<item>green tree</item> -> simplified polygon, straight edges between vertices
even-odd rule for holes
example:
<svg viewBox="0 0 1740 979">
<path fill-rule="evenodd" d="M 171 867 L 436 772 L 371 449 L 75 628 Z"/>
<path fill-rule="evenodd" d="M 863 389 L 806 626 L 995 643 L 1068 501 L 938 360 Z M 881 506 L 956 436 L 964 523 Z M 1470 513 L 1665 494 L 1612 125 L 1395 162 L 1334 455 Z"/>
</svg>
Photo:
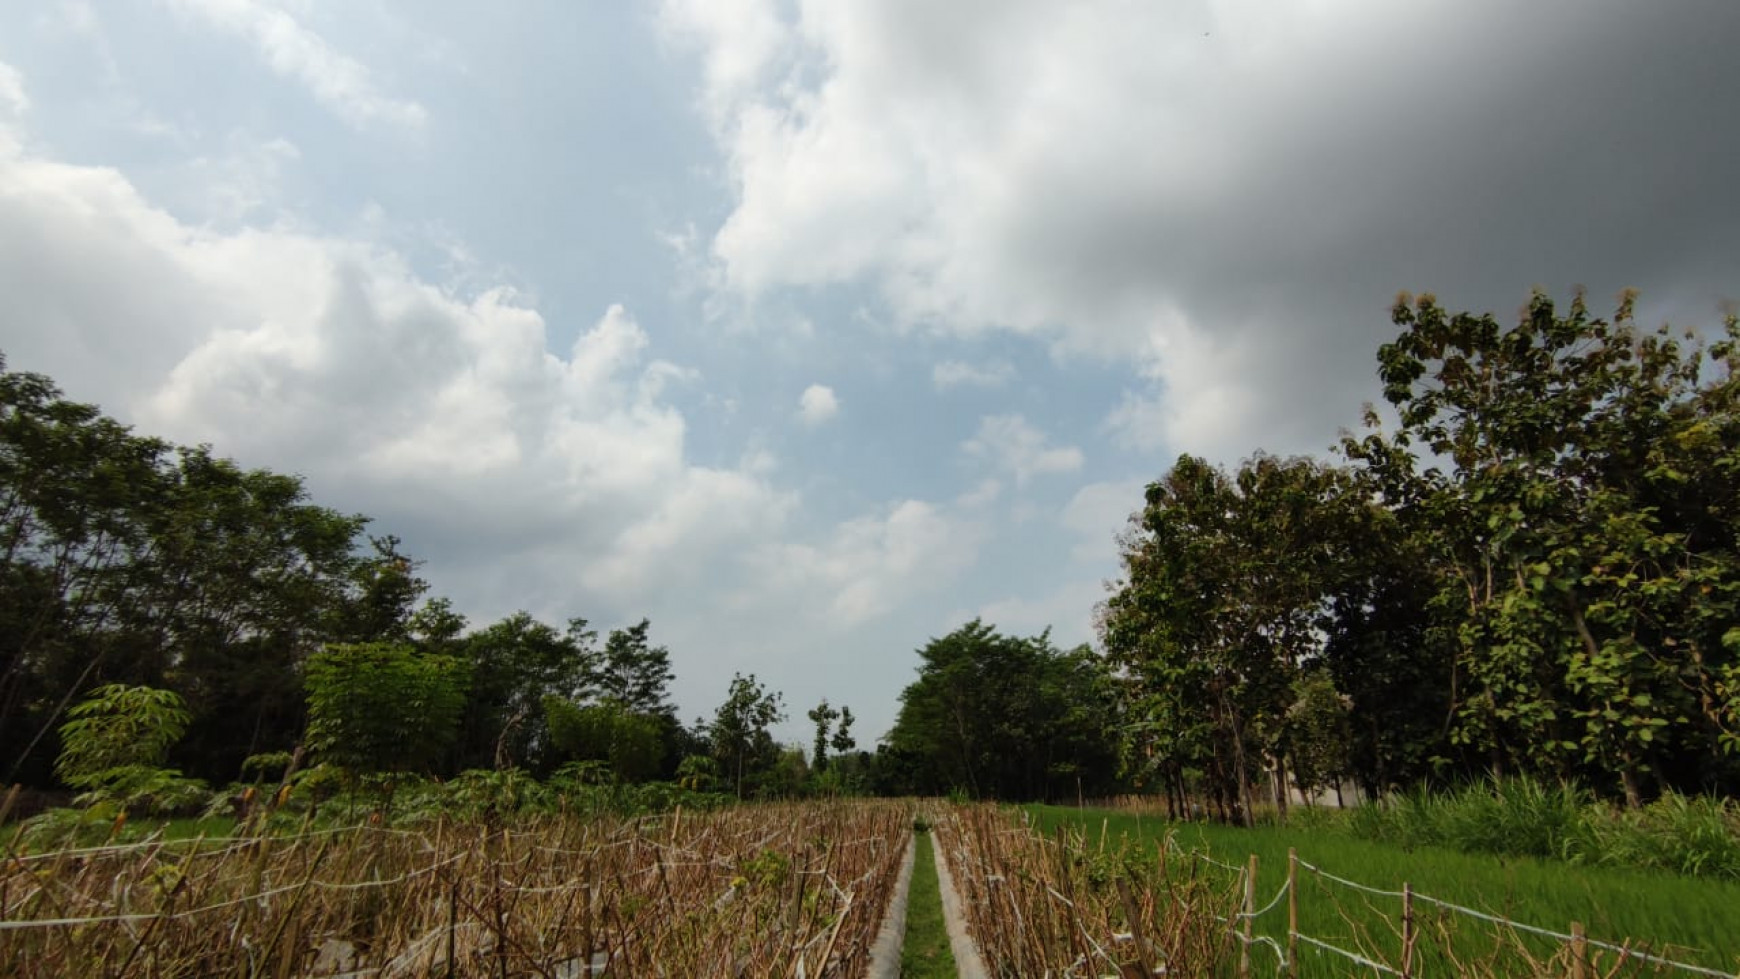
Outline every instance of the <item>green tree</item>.
<svg viewBox="0 0 1740 979">
<path fill-rule="evenodd" d="M 774 768 L 780 757 L 780 749 L 770 733 L 771 726 L 785 720 L 782 696 L 777 692 L 769 692 L 753 675 L 734 674 L 726 699 L 719 706 L 706 732 L 713 754 L 738 798 L 743 798 L 746 786 L 753 786 L 760 777 Z"/>
<path fill-rule="evenodd" d="M 545 698 L 544 707 L 552 744 L 565 760 L 605 762 L 619 782 L 643 781 L 657 775 L 662 758 L 661 727 L 655 717 L 630 711 L 621 703 L 611 700 L 584 706 L 554 696 Z"/>
<path fill-rule="evenodd" d="M 584 619 L 573 619 L 562 632 L 521 610 L 465 638 L 456 649 L 468 663 L 472 678 L 455 753 L 454 768 L 478 768 L 517 762 L 543 769 L 550 736 L 543 704 L 550 697 L 576 701 L 593 693 L 601 659 L 595 636 Z"/>
<path fill-rule="evenodd" d="M 829 739 L 829 745 L 836 755 L 844 755 L 854 750 L 857 743 L 851 732 L 851 728 L 856 719 L 848 706 L 843 705 L 839 708 L 838 723 Z"/>
<path fill-rule="evenodd" d="M 60 729 L 62 747 L 55 771 L 66 784 L 85 790 L 80 804 L 110 802 L 125 808 L 141 804 L 157 809 L 197 799 L 203 794 L 204 784 L 182 778 L 180 772 L 163 767 L 170 748 L 183 736 L 191 716 L 180 697 L 168 690 L 112 684 L 99 687 L 69 711 L 69 719 Z"/>
<path fill-rule="evenodd" d="M 1281 460 L 1258 454 L 1231 476 L 1198 458 L 1182 456 L 1164 478 L 1148 487 L 1146 504 L 1123 543 L 1125 578 L 1105 604 L 1101 620 L 1102 637 L 1111 660 L 1124 672 L 1126 702 L 1132 712 L 1126 756 L 1174 787 L 1188 770 L 1205 772 L 1212 793 L 1224 811 L 1253 812 L 1253 775 L 1266 758 L 1285 769 L 1280 740 L 1299 668 L 1322 652 L 1323 614 L 1344 572 L 1344 525 L 1353 482 L 1345 471 L 1307 459 Z"/>
<path fill-rule="evenodd" d="M 668 699 L 668 688 L 674 678 L 669 651 L 664 647 L 651 645 L 649 638 L 650 621 L 644 619 L 633 627 L 612 631 L 607 639 L 597 673 L 592 679 L 600 696 L 620 703 L 630 712 L 648 715 L 671 714 L 675 711 Z"/>
<path fill-rule="evenodd" d="M 429 768 L 441 757 L 455 737 L 469 679 L 465 663 L 451 656 L 420 654 L 408 645 L 390 643 L 332 644 L 308 659 L 306 674 L 309 719 L 306 743 L 318 758 L 353 773 L 396 772 Z"/>
<path fill-rule="evenodd" d="M 902 769 L 911 782 L 904 790 L 929 794 L 963 790 L 981 798 L 1030 799 L 1077 796 L 1078 788 L 1098 793 L 1115 783 L 1117 706 L 1102 662 L 1084 647 L 1070 651 L 1056 650 L 1045 633 L 1032 639 L 1004 635 L 976 619 L 919 650 L 918 678 L 901 693 L 901 709 L 888 738 L 889 767 Z"/>
<path fill-rule="evenodd" d="M 825 697 L 818 706 L 810 710 L 807 715 L 815 727 L 812 758 L 810 764 L 813 771 L 822 772 L 827 768 L 827 754 L 832 724 L 842 716 L 839 710 L 830 706 Z"/>
<path fill-rule="evenodd" d="M 1292 781 L 1309 799 L 1322 789 L 1334 787 L 1340 797 L 1340 785 L 1352 768 L 1349 745 L 1351 739 L 1350 700 L 1337 690 L 1328 671 L 1322 667 L 1306 671 L 1296 680 L 1293 701 L 1286 716 L 1284 737 L 1291 766 Z"/>
<path fill-rule="evenodd" d="M 1391 494 L 1415 510 L 1441 585 L 1434 604 L 1456 622 L 1451 739 L 1487 754 L 1493 769 L 1581 775 L 1621 787 L 1628 803 L 1640 803 L 1648 777 L 1686 785 L 1733 782 L 1734 766 L 1719 753 L 1724 722 L 1721 681 L 1735 654 L 1723 637 L 1740 600 L 1734 492 L 1736 323 L 1730 318 L 1724 338 L 1708 347 L 1683 342 L 1667 329 L 1640 332 L 1632 322 L 1632 297 L 1624 296 L 1612 321 L 1592 318 L 1579 295 L 1562 315 L 1549 298 L 1535 294 L 1515 327 L 1502 328 L 1491 315 L 1449 314 L 1431 296 L 1397 301 L 1393 316 L 1403 333 L 1379 352 L 1380 373 L 1401 425 L 1390 439 L 1370 437 L 1351 446 Z M 1411 455 L 1422 449 L 1449 464 L 1419 469 Z"/>
<path fill-rule="evenodd" d="M 301 480 L 216 459 L 206 447 L 181 448 L 133 433 L 92 406 L 67 401 L 46 377 L 0 371 L 0 742 L 11 749 L 9 774 L 42 784 L 56 750 L 51 735 L 69 703 L 96 686 L 110 682 L 170 689 L 182 695 L 193 718 L 175 756 L 194 771 L 231 778 L 247 753 L 293 742 L 303 723 L 298 671 L 303 657 L 324 639 L 354 574 L 354 542 L 365 521 L 309 504 Z"/>
</svg>

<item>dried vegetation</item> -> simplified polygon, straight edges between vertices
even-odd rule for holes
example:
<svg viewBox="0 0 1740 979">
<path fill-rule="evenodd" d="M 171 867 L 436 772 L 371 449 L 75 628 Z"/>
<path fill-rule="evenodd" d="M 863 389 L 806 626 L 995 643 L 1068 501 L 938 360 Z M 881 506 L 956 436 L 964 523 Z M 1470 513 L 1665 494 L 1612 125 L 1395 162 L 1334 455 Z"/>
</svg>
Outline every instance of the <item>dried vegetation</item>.
<svg viewBox="0 0 1740 979">
<path fill-rule="evenodd" d="M 742 807 L 714 813 L 629 820 L 550 818 L 499 826 L 437 823 L 418 831 L 372 828 L 253 839 L 190 841 L 6 856 L 0 868 L 0 976 L 535 976 L 557 979 L 594 975 L 861 976 L 900 863 L 913 815 L 906 804 L 856 802 Z"/>
</svg>

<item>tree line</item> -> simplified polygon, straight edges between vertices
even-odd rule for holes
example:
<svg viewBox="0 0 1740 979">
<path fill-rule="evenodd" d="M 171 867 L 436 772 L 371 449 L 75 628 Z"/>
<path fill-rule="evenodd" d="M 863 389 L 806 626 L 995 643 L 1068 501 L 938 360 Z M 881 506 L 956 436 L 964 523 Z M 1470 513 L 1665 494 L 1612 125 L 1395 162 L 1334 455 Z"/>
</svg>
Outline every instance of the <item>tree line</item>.
<svg viewBox="0 0 1740 979">
<path fill-rule="evenodd" d="M 1520 774 L 1576 780 L 1633 806 L 1663 790 L 1733 794 L 1740 786 L 1740 384 L 1735 375 L 1740 328 L 1732 316 L 1713 343 L 1668 329 L 1639 329 L 1629 293 L 1610 320 L 1592 316 L 1580 294 L 1564 310 L 1538 292 L 1510 327 L 1487 315 L 1447 312 L 1431 295 L 1399 298 L 1392 311 L 1401 335 L 1378 351 L 1379 376 L 1394 419 L 1388 431 L 1370 408 L 1364 432 L 1343 437 L 1333 460 L 1255 455 L 1231 472 L 1186 454 L 1152 485 L 1122 540 L 1123 577 L 1099 612 L 1101 638 L 1121 694 L 1126 774 L 1178 799 L 1200 790 L 1228 817 L 1252 811 L 1256 776 L 1266 771 L 1309 788 L 1352 779 L 1373 792 L 1425 782 Z"/>
<path fill-rule="evenodd" d="M 552 626 L 522 611 L 478 629 L 431 589 L 397 537 L 368 535 L 368 518 L 315 505 L 299 477 L 239 466 L 204 446 L 188 447 L 137 434 L 91 405 L 70 401 L 43 375 L 6 370 L 0 357 L 0 744 L 6 782 L 45 788 L 135 771 L 147 757 L 182 778 L 220 784 L 243 779 L 270 758 L 282 770 L 297 749 L 346 772 L 446 776 L 473 769 L 518 769 L 544 775 L 563 765 L 590 766 L 596 777 L 631 782 L 680 779 L 692 788 L 746 795 L 796 792 L 864 782 L 848 709 L 820 706 L 815 756 L 777 744 L 769 730 L 785 718 L 783 699 L 751 676 L 737 675 L 712 718 L 683 724 L 668 696 L 674 674 L 668 649 L 653 642 L 649 620 L 601 635 L 583 618 Z M 838 759 L 831 782 L 818 779 L 831 749 Z M 112 755 L 133 761 L 107 766 L 90 761 Z"/>
<path fill-rule="evenodd" d="M 1637 326 L 1629 294 L 1609 320 L 1592 316 L 1580 294 L 1564 309 L 1537 293 L 1514 325 L 1403 296 L 1391 311 L 1400 332 L 1376 357 L 1390 424 L 1375 410 L 1324 459 L 1254 455 L 1231 471 L 1186 454 L 1151 484 L 1120 540 L 1123 573 L 1096 612 L 1100 649 L 1005 634 L 977 619 L 923 646 L 893 727 L 872 750 L 859 749 L 849 708 L 824 701 L 806 713 L 815 731 L 810 746 L 779 744 L 784 697 L 739 673 L 712 715 L 684 725 L 668 697 L 672 661 L 645 621 L 601 635 L 580 617 L 556 627 L 521 612 L 476 629 L 424 581 L 396 537 L 366 535 L 367 519 L 314 505 L 300 480 L 136 434 L 91 406 L 67 401 L 46 377 L 0 370 L 0 739 L 11 781 L 48 786 L 100 779 L 103 738 L 162 748 L 175 772 L 221 784 L 304 750 L 341 773 L 448 777 L 478 769 L 671 784 L 737 797 L 849 792 L 1066 800 L 1139 789 L 1237 821 L 1266 801 L 1261 788 L 1362 786 L 1367 792 L 1514 774 L 1573 780 L 1634 806 L 1663 791 L 1735 794 L 1740 778 L 1740 327 L 1732 316 L 1714 341 Z"/>
</svg>

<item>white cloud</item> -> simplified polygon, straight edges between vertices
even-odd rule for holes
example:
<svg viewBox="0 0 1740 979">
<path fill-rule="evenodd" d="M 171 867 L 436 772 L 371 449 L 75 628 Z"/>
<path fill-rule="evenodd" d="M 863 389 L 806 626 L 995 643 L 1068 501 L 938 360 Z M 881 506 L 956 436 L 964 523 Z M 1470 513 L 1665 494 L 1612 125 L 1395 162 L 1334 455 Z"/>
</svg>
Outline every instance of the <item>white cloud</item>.
<svg viewBox="0 0 1740 979">
<path fill-rule="evenodd" d="M 1126 444 L 1235 459 L 1255 449 L 1320 451 L 1377 391 L 1370 366 L 1377 344 L 1393 336 L 1384 312 L 1396 290 L 1430 288 L 1474 309 L 1512 309 L 1536 282 L 1559 291 L 1578 281 L 1605 295 L 1629 284 L 1689 295 L 1707 311 L 1730 288 L 1736 203 L 1721 165 L 1740 145 L 1720 111 L 1738 91 L 1721 40 L 1740 28 L 1740 9 L 1709 0 L 1660 10 L 1566 0 L 1519 6 L 1492 0 L 1390 4 L 1337 0 L 1285 6 L 1250 0 L 1191 5 L 1017 0 L 1001 3 L 763 3 L 741 26 L 722 13 L 684 36 L 701 43 L 713 129 L 737 200 L 710 242 L 719 284 L 739 298 L 830 284 L 876 290 L 898 325 L 966 336 L 1004 329 L 1136 367 L 1145 381 L 1113 420 Z M 1661 153 L 1563 155 L 1561 145 L 1673 147 Z M 1457 51 L 1480 50 L 1493 69 L 1471 76 Z M 1665 237 L 1684 243 L 1682 255 L 1647 244 Z M 1639 68 L 1620 76 L 1603 66 L 1619 60 Z M 1399 41 L 1433 36 L 1429 50 Z"/>
<path fill-rule="evenodd" d="M 11 369 L 48 372 L 75 398 L 95 401 L 143 431 L 184 443 L 207 442 L 243 463 L 303 474 L 318 503 L 374 516 L 377 530 L 403 536 L 431 581 L 479 623 L 522 606 L 553 620 L 580 613 L 605 626 L 649 615 L 680 656 L 678 694 L 689 705 L 712 702 L 734 669 L 761 670 L 819 698 L 862 654 L 846 640 L 874 623 L 894 629 L 894 612 L 934 598 L 976 561 L 986 531 L 976 518 L 949 505 L 904 498 L 831 523 L 806 516 L 801 495 L 774 483 L 779 460 L 752 446 L 734 464 L 704 465 L 691 456 L 687 418 L 670 400 L 671 388 L 699 383 L 694 371 L 654 358 L 655 341 L 623 306 L 609 307 L 565 349 L 550 350 L 551 329 L 540 312 L 506 287 L 468 293 L 419 277 L 400 254 L 373 242 L 281 228 L 225 230 L 183 222 L 150 202 L 124 173 L 0 153 L 0 290 L 9 300 L 0 340 Z M 900 678 L 862 672 L 882 700 L 865 704 L 867 718 L 892 701 Z M 802 647 L 816 634 L 836 637 L 827 652 Z M 764 639 L 796 623 L 803 628 L 775 643 Z"/>
<path fill-rule="evenodd" d="M 990 506 L 1000 498 L 1003 488 L 1002 483 L 996 479 L 984 479 L 972 489 L 960 495 L 957 499 L 958 505 L 969 510 L 978 509 Z"/>
<path fill-rule="evenodd" d="M 1066 648 L 1095 641 L 1094 617 L 1096 606 L 1106 598 L 1105 584 L 1097 580 L 1076 580 L 1066 582 L 1046 592 L 1030 597 L 1019 596 L 1004 598 L 984 604 L 971 613 L 957 615 L 958 619 L 964 620 L 975 616 L 1009 634 L 1035 635 L 1050 628 L 1052 643 Z"/>
<path fill-rule="evenodd" d="M 1012 365 L 1001 361 L 978 365 L 957 361 L 945 361 L 934 365 L 932 372 L 933 384 L 939 391 L 957 387 L 999 387 L 1014 379 L 1016 372 Z"/>
<path fill-rule="evenodd" d="M 1139 450 L 1157 450 L 1167 447 L 1209 455 L 1216 461 L 1231 461 L 1249 454 L 1261 444 L 1250 439 L 1286 431 L 1309 412 L 1281 412 L 1248 380 L 1262 371 L 1265 355 L 1292 348 L 1295 338 L 1274 337 L 1265 351 L 1253 351 L 1244 335 L 1212 336 L 1189 326 L 1157 327 L 1140 362 L 1145 386 L 1126 391 L 1119 405 L 1110 412 L 1105 422 L 1120 445 Z"/>
<path fill-rule="evenodd" d="M 1035 475 L 1072 472 L 1081 468 L 1084 460 L 1081 450 L 1073 446 L 1052 446 L 1044 434 L 1032 426 L 1019 413 L 983 417 L 976 435 L 962 444 L 963 451 L 970 456 L 983 459 L 997 468 L 1011 473 L 1019 486 Z"/>
<path fill-rule="evenodd" d="M 981 523 L 953 516 L 932 503 L 908 499 L 889 508 L 885 515 L 868 515 L 841 523 L 830 536 L 817 543 L 775 543 L 756 552 L 752 590 L 740 597 L 741 602 L 765 601 L 771 595 L 807 598 L 802 604 L 817 611 L 832 630 L 846 629 L 887 613 L 904 602 L 940 590 L 975 562 L 987 529 Z"/>
<path fill-rule="evenodd" d="M 808 427 L 817 427 L 835 418 L 839 410 L 839 401 L 834 391 L 828 386 L 813 383 L 801 394 L 798 414 L 801 422 Z"/>
<path fill-rule="evenodd" d="M 26 94 L 22 76 L 16 68 L 4 61 L 0 61 L 0 109 L 14 117 L 23 115 L 30 105 Z"/>
<path fill-rule="evenodd" d="M 659 22 L 667 34 L 698 46 L 703 53 L 707 107 L 715 121 L 723 125 L 731 106 L 754 91 L 785 53 L 790 33 L 775 4 L 767 0 L 664 0 L 659 9 Z"/>
<path fill-rule="evenodd" d="M 314 98 L 359 131 L 383 124 L 409 131 L 421 130 L 427 122 L 427 110 L 417 101 L 390 97 L 379 91 L 367 66 L 333 49 L 324 38 L 300 24 L 290 13 L 259 0 L 170 0 L 176 9 L 199 18 L 210 26 L 250 41 L 271 71 L 301 84 Z"/>
<path fill-rule="evenodd" d="M 1144 506 L 1146 484 L 1142 479 L 1091 483 L 1080 488 L 1061 512 L 1060 523 L 1079 538 L 1072 550 L 1072 559 L 1078 562 L 1113 566 L 1118 558 L 1117 536 L 1126 530 L 1131 514 Z"/>
</svg>

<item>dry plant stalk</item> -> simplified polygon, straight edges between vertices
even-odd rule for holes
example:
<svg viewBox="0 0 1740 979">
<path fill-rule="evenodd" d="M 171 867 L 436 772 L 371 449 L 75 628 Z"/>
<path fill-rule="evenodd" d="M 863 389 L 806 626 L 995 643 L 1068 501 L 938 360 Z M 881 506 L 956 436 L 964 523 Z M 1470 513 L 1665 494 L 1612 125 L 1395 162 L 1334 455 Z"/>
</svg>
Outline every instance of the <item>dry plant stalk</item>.
<svg viewBox="0 0 1740 979">
<path fill-rule="evenodd" d="M 990 971 L 999 976 L 1107 977 L 1223 975 L 1237 955 L 1226 921 L 1239 907 L 1236 889 L 1201 875 L 1196 860 L 1155 858 L 1143 849 L 1120 844 L 1111 851 L 1065 829 L 1048 838 L 1027 826 L 1018 813 L 982 805 L 949 807 L 933 826 L 969 917 L 969 928 Z"/>
<path fill-rule="evenodd" d="M 0 975 L 24 977 L 151 976 L 409 976 L 574 977 L 593 975 L 861 976 L 895 879 L 913 815 L 909 805 L 890 802 L 818 802 L 733 808 L 717 813 L 634 819 L 536 818 L 504 828 L 446 823 L 415 831 L 375 828 L 279 837 L 24 855 L 0 864 Z"/>
</svg>

